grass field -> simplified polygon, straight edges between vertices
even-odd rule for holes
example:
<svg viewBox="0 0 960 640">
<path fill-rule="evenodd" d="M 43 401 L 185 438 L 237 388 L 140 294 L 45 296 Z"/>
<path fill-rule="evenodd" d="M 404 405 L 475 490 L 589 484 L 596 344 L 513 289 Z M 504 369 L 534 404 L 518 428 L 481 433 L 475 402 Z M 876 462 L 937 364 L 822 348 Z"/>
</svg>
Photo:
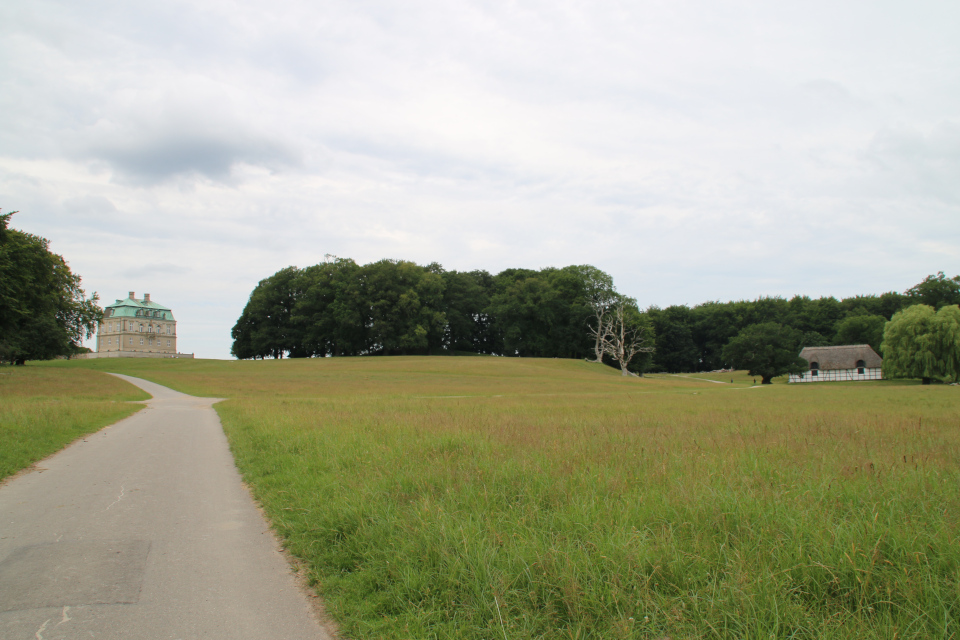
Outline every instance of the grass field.
<svg viewBox="0 0 960 640">
<path fill-rule="evenodd" d="M 48 366 L 31 365 L 18 367 L 0 366 L 0 480 L 59 450 L 77 438 L 90 433 L 125 417 L 140 409 L 139 405 L 125 404 L 125 401 L 148 399 L 148 395 L 136 388 L 113 377 L 76 368 L 56 368 Z"/>
<path fill-rule="evenodd" d="M 349 638 L 948 638 L 960 636 L 960 388 L 884 382 L 754 386 L 742 373 L 724 385 L 686 378 L 622 379 L 616 371 L 576 361 L 490 358 L 401 358 L 397 357 L 251 362 L 107 360 L 55 364 L 70 369 L 104 369 L 137 375 L 193 394 L 231 398 L 217 405 L 239 467 L 291 551 L 304 560 L 330 612 Z"/>
</svg>

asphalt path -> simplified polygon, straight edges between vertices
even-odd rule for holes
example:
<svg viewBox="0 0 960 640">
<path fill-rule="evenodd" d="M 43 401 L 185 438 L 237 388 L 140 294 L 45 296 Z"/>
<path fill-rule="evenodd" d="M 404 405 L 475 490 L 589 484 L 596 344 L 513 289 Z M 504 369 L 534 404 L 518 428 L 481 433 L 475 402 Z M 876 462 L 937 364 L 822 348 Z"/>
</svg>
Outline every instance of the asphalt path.
<svg viewBox="0 0 960 640">
<path fill-rule="evenodd" d="M 213 405 L 218 399 L 192 397 L 137 378 L 119 376 L 153 395 L 145 409 L 74 444 L 38 464 L 37 469 L 0 486 L 0 639 L 53 640 L 81 638 L 157 640 L 224 639 L 329 639 L 268 526 L 241 481 Z"/>
</svg>

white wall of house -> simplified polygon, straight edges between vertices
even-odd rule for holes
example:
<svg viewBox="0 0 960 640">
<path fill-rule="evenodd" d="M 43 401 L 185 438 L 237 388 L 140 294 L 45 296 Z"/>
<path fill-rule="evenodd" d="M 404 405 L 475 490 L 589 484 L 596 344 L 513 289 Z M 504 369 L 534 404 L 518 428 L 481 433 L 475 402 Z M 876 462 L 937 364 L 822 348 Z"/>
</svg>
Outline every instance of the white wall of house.
<svg viewBox="0 0 960 640">
<path fill-rule="evenodd" d="M 877 380 L 883 379 L 881 368 L 877 367 L 876 368 L 820 370 L 809 370 L 801 374 L 790 374 L 788 381 L 790 383 L 802 383 L 836 381 L 854 381 Z M 859 373 L 862 369 L 863 373 Z"/>
</svg>

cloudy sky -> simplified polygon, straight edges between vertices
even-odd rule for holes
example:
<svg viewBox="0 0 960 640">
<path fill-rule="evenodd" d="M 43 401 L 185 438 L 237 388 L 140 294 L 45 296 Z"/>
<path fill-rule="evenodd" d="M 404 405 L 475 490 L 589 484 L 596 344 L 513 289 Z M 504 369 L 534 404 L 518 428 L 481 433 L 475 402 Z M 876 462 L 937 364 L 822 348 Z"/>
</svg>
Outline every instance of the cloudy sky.
<svg viewBox="0 0 960 640">
<path fill-rule="evenodd" d="M 285 266 L 316 264 L 328 253 L 365 263 L 383 258 L 407 259 L 462 270 L 592 264 L 612 274 L 619 289 L 646 306 L 798 294 L 843 296 L 905 289 L 934 272 L 960 273 L 960 4 L 954 0 L 765 2 L 663 1 L 313 0 L 168 0 L 164 2 L 8 0 L 0 4 L 0 209 L 19 210 L 11 226 L 42 235 L 107 303 L 135 289 L 172 308 L 180 323 L 180 349 L 204 357 L 229 358 L 229 332 L 257 281 Z"/>
</svg>

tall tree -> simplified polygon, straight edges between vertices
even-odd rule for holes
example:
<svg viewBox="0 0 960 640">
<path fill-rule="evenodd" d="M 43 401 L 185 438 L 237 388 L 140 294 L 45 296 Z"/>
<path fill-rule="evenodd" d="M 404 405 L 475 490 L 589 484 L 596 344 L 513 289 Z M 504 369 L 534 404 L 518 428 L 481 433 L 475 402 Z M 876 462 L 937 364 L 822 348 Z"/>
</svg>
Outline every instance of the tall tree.
<svg viewBox="0 0 960 640">
<path fill-rule="evenodd" d="M 884 328 L 886 321 L 882 316 L 865 314 L 863 315 L 855 315 L 847 317 L 838 324 L 836 336 L 834 342 L 839 345 L 867 344 L 880 354 Z"/>
<path fill-rule="evenodd" d="M 96 292 L 88 299 L 80 286 L 81 276 L 72 273 L 63 257 L 49 251 L 49 243 L 47 239 L 8 227 L 10 219 L 15 212 L 0 215 L 0 361 L 23 365 L 26 360 L 43 359 L 72 355 L 81 349 L 82 340 L 93 336 L 104 313 L 97 303 L 99 299 Z"/>
<path fill-rule="evenodd" d="M 769 322 L 747 326 L 724 347 L 724 358 L 740 369 L 748 369 L 749 375 L 762 377 L 762 384 L 770 384 L 773 377 L 789 373 L 800 373 L 806 369 L 807 363 L 798 356 L 798 348 L 802 335 L 799 331 L 775 322 Z"/>
<path fill-rule="evenodd" d="M 603 350 L 600 338 L 600 329 L 604 317 L 608 311 L 619 299 L 611 276 L 599 269 L 590 265 L 579 265 L 568 268 L 580 276 L 586 304 L 591 312 L 594 342 L 593 346 L 594 362 L 601 362 L 603 357 Z"/>
<path fill-rule="evenodd" d="M 299 327 L 298 331 L 303 341 L 303 351 L 310 356 L 326 356 L 357 355 L 367 352 L 366 310 L 361 297 L 359 272 L 361 268 L 352 260 L 328 255 L 323 263 L 303 269 L 300 276 L 302 292 L 293 310 L 291 321 Z"/>
<path fill-rule="evenodd" d="M 907 290 L 905 294 L 910 298 L 912 303 L 917 303 L 927 305 L 939 309 L 945 306 L 960 304 L 960 275 L 949 278 L 941 271 L 934 275 L 929 275 L 921 282 Z"/>
<path fill-rule="evenodd" d="M 493 276 L 485 271 L 459 272 L 453 270 L 441 273 L 444 283 L 443 303 L 447 321 L 444 339 L 444 346 L 454 352 L 461 351 L 479 353 L 499 353 L 503 345 L 497 345 L 491 329 L 492 319 L 487 311 L 490 301 L 490 294 L 493 284 Z"/>
<path fill-rule="evenodd" d="M 661 310 L 654 307 L 648 310 L 656 336 L 654 366 L 655 370 L 673 373 L 698 371 L 700 367 L 699 351 L 693 337 L 694 312 L 685 306 L 671 306 Z"/>
<path fill-rule="evenodd" d="M 296 267 L 287 267 L 260 281 L 251 294 L 238 322 L 231 331 L 234 342 L 230 352 L 237 358 L 262 358 L 266 357 L 281 358 L 286 354 L 297 356 L 309 355 L 302 350 L 303 341 L 296 325 L 292 322 L 293 310 L 301 293 L 301 271 Z"/>
<path fill-rule="evenodd" d="M 960 309 L 956 305 L 946 306 L 937 311 L 930 305 L 914 305 L 897 313 L 885 327 L 882 346 L 884 359 L 882 367 L 885 376 L 895 378 L 920 378 L 925 385 L 934 380 L 949 382 L 960 382 Z"/>
<path fill-rule="evenodd" d="M 649 320 L 643 317 L 637 308 L 636 303 L 633 299 L 622 297 L 613 304 L 605 315 L 598 331 L 604 353 L 620 366 L 622 376 L 628 376 L 631 362 L 638 354 L 651 353 L 655 350 L 653 331 Z"/>
<path fill-rule="evenodd" d="M 369 352 L 386 355 L 427 353 L 432 349 L 440 349 L 447 320 L 442 307 L 444 283 L 442 277 L 437 273 L 408 261 L 382 260 L 362 267 L 358 275 L 361 279 L 361 294 L 367 314 Z"/>
</svg>

